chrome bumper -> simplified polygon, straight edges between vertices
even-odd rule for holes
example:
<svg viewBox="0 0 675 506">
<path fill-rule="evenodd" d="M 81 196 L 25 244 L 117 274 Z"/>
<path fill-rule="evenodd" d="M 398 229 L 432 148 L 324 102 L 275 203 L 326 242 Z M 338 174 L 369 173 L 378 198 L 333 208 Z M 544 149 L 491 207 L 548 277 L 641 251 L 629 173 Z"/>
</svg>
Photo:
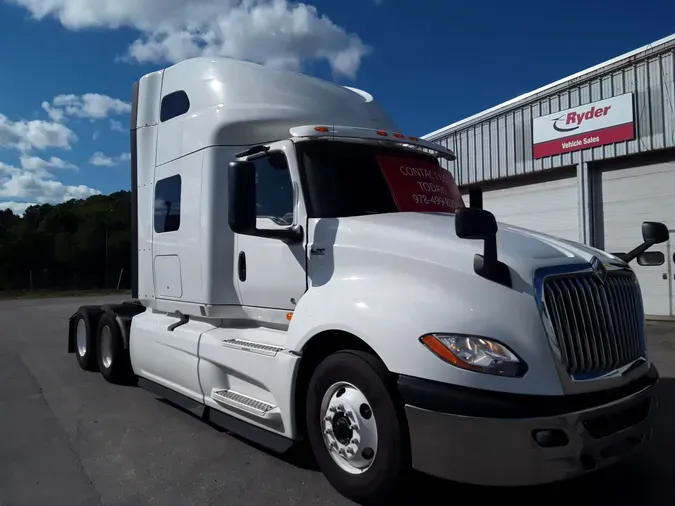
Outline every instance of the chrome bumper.
<svg viewBox="0 0 675 506">
<path fill-rule="evenodd" d="M 452 408 L 453 398 L 462 404 L 455 404 L 454 409 L 434 410 L 439 400 L 429 393 L 429 387 L 414 383 L 427 381 L 401 377 L 399 387 L 404 399 L 410 434 L 413 465 L 419 471 L 445 479 L 479 485 L 508 486 L 534 485 L 572 478 L 613 464 L 625 458 L 651 439 L 652 431 L 651 423 L 656 402 L 653 388 L 658 380 L 657 369 L 653 368 L 627 389 L 571 398 L 563 397 L 558 402 L 548 397 L 496 394 L 435 384 L 435 389 L 446 389 L 444 402 L 451 401 L 447 408 Z M 414 405 L 414 396 L 422 406 Z"/>
</svg>

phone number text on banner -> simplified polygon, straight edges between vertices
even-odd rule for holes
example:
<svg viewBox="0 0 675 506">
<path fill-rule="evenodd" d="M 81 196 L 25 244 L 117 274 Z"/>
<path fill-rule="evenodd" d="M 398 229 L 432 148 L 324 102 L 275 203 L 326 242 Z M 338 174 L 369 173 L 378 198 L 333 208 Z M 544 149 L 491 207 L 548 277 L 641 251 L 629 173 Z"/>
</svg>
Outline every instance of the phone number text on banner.
<svg viewBox="0 0 675 506">
<path fill-rule="evenodd" d="M 390 156 L 378 156 L 378 161 L 400 212 L 454 212 L 458 208 L 464 206 L 460 193 L 450 172 L 433 163 L 422 158 Z"/>
</svg>

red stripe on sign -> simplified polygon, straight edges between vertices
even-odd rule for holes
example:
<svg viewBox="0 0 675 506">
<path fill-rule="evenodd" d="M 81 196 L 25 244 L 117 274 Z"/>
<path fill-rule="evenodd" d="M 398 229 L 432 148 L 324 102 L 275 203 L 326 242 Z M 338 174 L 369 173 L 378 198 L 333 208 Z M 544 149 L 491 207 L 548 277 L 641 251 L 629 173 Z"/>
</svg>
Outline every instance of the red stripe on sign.
<svg viewBox="0 0 675 506">
<path fill-rule="evenodd" d="M 554 140 L 540 143 L 533 145 L 533 155 L 534 159 L 605 145 L 633 139 L 635 135 L 633 122 L 620 125 Z"/>
</svg>

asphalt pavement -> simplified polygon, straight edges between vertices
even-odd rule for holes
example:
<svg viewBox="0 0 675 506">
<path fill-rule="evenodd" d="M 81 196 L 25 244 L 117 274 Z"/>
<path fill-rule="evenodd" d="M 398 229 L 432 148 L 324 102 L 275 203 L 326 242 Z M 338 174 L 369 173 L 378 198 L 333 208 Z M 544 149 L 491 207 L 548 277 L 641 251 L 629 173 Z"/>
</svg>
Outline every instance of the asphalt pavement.
<svg viewBox="0 0 675 506">
<path fill-rule="evenodd" d="M 278 457 L 216 429 L 139 388 L 108 385 L 98 373 L 86 373 L 77 367 L 75 356 L 66 352 L 67 320 L 79 305 L 116 301 L 115 297 L 102 299 L 76 299 L 20 300 L 0 302 L 0 506 L 159 505 L 216 505 L 239 506 L 281 505 L 353 505 L 334 491 L 310 462 Z M 533 504 L 553 500 L 579 504 L 649 505 L 672 504 L 675 474 L 675 324 L 650 324 L 648 334 L 650 356 L 661 372 L 659 415 L 653 443 L 641 454 L 619 466 L 583 478 L 549 486 L 513 489 L 490 489 L 466 486 L 417 475 L 403 504 L 437 503 L 442 497 L 449 502 L 465 499 L 483 504 L 514 502 Z"/>
</svg>

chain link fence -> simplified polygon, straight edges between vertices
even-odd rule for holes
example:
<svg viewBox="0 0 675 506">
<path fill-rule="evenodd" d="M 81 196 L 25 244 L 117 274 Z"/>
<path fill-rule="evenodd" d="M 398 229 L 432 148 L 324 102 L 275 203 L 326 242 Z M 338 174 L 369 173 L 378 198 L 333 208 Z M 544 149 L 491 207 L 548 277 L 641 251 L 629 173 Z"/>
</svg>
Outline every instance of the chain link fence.
<svg viewBox="0 0 675 506">
<path fill-rule="evenodd" d="M 11 272 L 4 271 L 0 277 L 0 296 L 7 296 L 13 293 L 75 291 L 129 291 L 131 287 L 130 273 L 128 268 L 110 268 L 107 272 L 104 270 L 96 272 L 88 271 L 78 271 L 54 269 L 32 269 L 27 271 Z"/>
</svg>

